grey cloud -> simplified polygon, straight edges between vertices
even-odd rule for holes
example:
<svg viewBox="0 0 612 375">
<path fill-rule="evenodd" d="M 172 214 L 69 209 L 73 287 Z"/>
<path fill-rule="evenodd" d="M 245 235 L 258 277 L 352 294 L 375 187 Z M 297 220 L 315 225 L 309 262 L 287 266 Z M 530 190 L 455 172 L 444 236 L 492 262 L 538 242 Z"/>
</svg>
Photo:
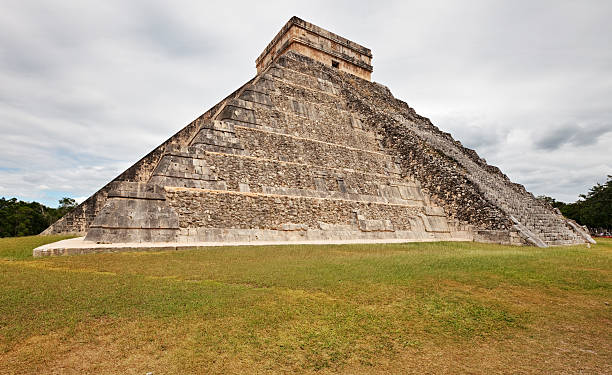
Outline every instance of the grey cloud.
<svg viewBox="0 0 612 375">
<path fill-rule="evenodd" d="M 481 152 L 499 147 L 504 143 L 510 130 L 502 127 L 498 124 L 496 119 L 487 119 L 480 117 L 476 114 L 447 113 L 445 114 L 436 115 L 434 120 L 437 125 L 444 129 L 450 130 L 453 137 L 461 142 L 465 146 Z"/>
<path fill-rule="evenodd" d="M 136 2 L 132 9 L 133 13 L 138 14 L 138 20 L 133 27 L 138 33 L 142 39 L 160 48 L 164 53 L 173 58 L 178 58 L 186 56 L 202 55 L 209 56 L 216 54 L 224 45 L 218 36 L 207 33 L 201 33 L 197 27 L 192 15 L 187 19 L 181 19 L 179 13 L 169 12 L 167 7 L 159 4 L 147 2 L 143 3 Z"/>
<path fill-rule="evenodd" d="M 596 144 L 601 137 L 611 132 L 612 132 L 612 124 L 587 126 L 575 124 L 576 125 L 566 125 L 561 127 L 550 129 L 535 142 L 536 148 L 543 150 L 555 150 L 565 145 L 582 146 L 587 146 Z"/>
</svg>

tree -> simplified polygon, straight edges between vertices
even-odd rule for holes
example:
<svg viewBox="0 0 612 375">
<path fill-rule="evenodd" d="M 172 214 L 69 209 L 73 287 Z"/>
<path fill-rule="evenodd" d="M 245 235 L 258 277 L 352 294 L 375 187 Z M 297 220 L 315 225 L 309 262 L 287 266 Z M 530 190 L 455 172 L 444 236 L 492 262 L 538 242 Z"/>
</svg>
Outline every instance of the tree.
<svg viewBox="0 0 612 375">
<path fill-rule="evenodd" d="M 63 198 L 59 200 L 59 208 L 74 208 L 77 204 L 77 203 L 74 199 L 67 197 L 63 197 Z"/>
<path fill-rule="evenodd" d="M 59 200 L 59 205 L 58 209 L 47 207 L 37 202 L 27 202 L 19 201 L 15 198 L 8 199 L 0 198 L 0 237 L 19 236 L 23 236 L 39 234 L 51 224 L 71 210 L 77 205 L 75 200 L 71 198 L 65 197 Z"/>
<path fill-rule="evenodd" d="M 58 218 L 63 216 L 68 212 L 72 210 L 73 208 L 77 206 L 77 202 L 73 199 L 68 197 L 63 197 L 63 198 L 59 200 L 59 205 L 58 210 L 59 216 Z"/>
<path fill-rule="evenodd" d="M 535 198 L 546 203 L 550 204 L 552 207 L 562 209 L 560 208 L 566 205 L 566 203 L 559 201 L 558 201 L 551 197 L 543 195 L 540 195 Z"/>
<path fill-rule="evenodd" d="M 612 175 L 608 175 L 606 183 L 602 185 L 598 183 L 590 189 L 586 195 L 582 194 L 577 202 L 565 205 L 559 209 L 565 216 L 591 228 L 601 228 L 612 229 Z"/>
</svg>

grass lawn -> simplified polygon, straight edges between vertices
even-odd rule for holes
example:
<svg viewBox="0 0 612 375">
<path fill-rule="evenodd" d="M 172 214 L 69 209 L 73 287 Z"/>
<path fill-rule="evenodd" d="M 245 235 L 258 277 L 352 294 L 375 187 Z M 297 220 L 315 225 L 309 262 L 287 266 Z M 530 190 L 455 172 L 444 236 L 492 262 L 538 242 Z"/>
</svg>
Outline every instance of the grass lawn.
<svg viewBox="0 0 612 375">
<path fill-rule="evenodd" d="M 420 243 L 377 245 L 321 245 L 209 248 L 199 250 L 82 255 L 33 259 L 32 248 L 61 238 L 28 237 L 0 239 L 0 374 L 106 374 L 285 373 L 416 374 L 433 373 L 564 373 L 603 374 L 612 372 L 612 240 L 602 240 L 590 248 L 579 246 L 542 249 L 471 243 Z"/>
</svg>

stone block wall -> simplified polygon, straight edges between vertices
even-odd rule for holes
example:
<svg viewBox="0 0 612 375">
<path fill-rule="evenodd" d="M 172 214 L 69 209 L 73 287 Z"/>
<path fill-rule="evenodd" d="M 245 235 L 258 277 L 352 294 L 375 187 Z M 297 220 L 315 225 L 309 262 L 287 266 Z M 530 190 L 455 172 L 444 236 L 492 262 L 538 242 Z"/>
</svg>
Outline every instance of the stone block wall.
<svg viewBox="0 0 612 375">
<path fill-rule="evenodd" d="M 327 165 L 315 166 L 311 164 L 293 162 L 216 152 L 209 152 L 194 147 L 182 149 L 175 149 L 166 154 L 154 172 L 151 183 L 163 186 L 190 187 L 201 187 L 211 189 L 210 183 L 220 184 L 218 190 L 239 190 L 241 184 L 249 186 L 249 192 L 263 192 L 265 188 L 275 187 L 280 188 L 296 188 L 324 192 L 338 192 L 365 195 L 380 198 L 396 198 L 418 202 L 423 202 L 424 198 L 416 181 L 402 178 L 397 174 L 376 173 L 345 168 L 333 168 Z"/>
<path fill-rule="evenodd" d="M 361 215 L 364 220 L 388 220 L 392 223 L 387 230 L 411 230 L 411 221 L 416 220 L 423 211 L 422 207 L 406 206 L 383 203 L 376 203 L 339 199 L 305 197 L 284 195 L 252 193 L 229 191 L 210 191 L 199 189 L 172 188 L 167 191 L 167 199 L 169 204 L 179 216 L 179 224 L 181 228 L 226 228 L 283 230 L 284 224 L 300 224 L 303 229 L 321 229 L 319 223 L 338 225 L 357 225 L 357 215 Z M 444 232 L 449 232 L 445 222 L 434 226 Z"/>
</svg>

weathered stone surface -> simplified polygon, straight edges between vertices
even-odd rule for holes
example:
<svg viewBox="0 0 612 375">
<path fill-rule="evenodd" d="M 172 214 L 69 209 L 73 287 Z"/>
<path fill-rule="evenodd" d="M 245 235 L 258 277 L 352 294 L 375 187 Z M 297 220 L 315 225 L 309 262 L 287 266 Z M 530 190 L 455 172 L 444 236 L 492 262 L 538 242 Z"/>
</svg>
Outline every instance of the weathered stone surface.
<svg viewBox="0 0 612 375">
<path fill-rule="evenodd" d="M 160 146 L 48 229 L 44 233 L 87 232 L 87 240 L 104 243 L 123 242 L 213 242 L 355 240 L 413 240 L 458 239 L 521 245 L 549 246 L 593 241 L 580 228 L 537 200 L 520 185 L 514 184 L 497 168 L 489 165 L 472 150 L 466 148 L 418 114 L 405 103 L 393 97 L 388 88 L 361 78 L 363 72 L 333 68 L 327 59 L 331 55 L 300 54 L 300 48 L 278 51 L 278 39 L 261 59 L 257 76 Z M 351 47 L 356 54 L 342 61 L 352 64 L 360 53 L 371 58 L 368 49 L 338 40 Z M 329 35 L 306 25 L 304 30 L 320 35 Z M 333 44 L 321 47 L 326 52 Z"/>
</svg>

